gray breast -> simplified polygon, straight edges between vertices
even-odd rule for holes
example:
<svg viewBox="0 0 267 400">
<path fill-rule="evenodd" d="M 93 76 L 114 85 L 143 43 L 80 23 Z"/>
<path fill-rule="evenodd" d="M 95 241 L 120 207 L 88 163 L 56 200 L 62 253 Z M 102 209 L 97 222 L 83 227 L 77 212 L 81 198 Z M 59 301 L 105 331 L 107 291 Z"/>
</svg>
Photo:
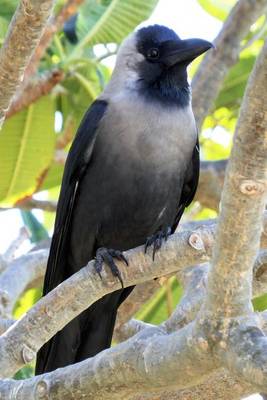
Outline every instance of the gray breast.
<svg viewBox="0 0 267 400">
<path fill-rule="evenodd" d="M 108 110 L 101 123 L 101 131 L 105 133 L 103 138 L 108 146 L 113 149 L 118 148 L 120 152 L 130 163 L 143 168 L 151 168 L 163 170 L 183 170 L 188 163 L 195 145 L 197 135 L 195 122 L 191 107 L 191 105 L 186 108 L 162 107 L 154 103 L 149 103 L 140 96 L 122 92 L 110 100 Z"/>
</svg>

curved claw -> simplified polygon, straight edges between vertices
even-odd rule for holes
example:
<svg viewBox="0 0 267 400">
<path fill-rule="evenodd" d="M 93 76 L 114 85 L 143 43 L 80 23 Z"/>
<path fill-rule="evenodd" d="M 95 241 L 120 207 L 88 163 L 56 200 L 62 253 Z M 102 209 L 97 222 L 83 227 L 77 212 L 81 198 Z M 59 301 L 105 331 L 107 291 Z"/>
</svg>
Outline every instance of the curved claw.
<svg viewBox="0 0 267 400">
<path fill-rule="evenodd" d="M 148 237 L 145 244 L 145 248 L 144 250 L 145 254 L 147 253 L 147 249 L 152 245 L 153 245 L 153 249 L 152 258 L 154 262 L 156 252 L 161 248 L 163 240 L 164 238 L 166 242 L 168 238 L 171 234 L 171 229 L 172 228 L 168 227 L 166 229 L 158 231 L 157 233 L 153 235 Z"/>
<path fill-rule="evenodd" d="M 122 288 L 124 287 L 122 278 L 119 269 L 115 263 L 113 259 L 114 258 L 124 262 L 128 266 L 128 262 L 124 255 L 120 251 L 116 250 L 103 248 L 99 248 L 96 253 L 94 268 L 102 280 L 101 270 L 102 271 L 104 261 L 107 265 L 108 265 L 113 275 L 113 276 L 117 277 L 121 284 Z"/>
<path fill-rule="evenodd" d="M 153 249 L 153 251 L 152 258 L 154 262 L 156 252 L 161 248 L 162 244 L 162 236 L 164 235 L 160 234 L 161 235 L 157 237 L 154 242 Z"/>
<path fill-rule="evenodd" d="M 117 250 L 112 250 L 111 248 L 110 253 L 112 256 L 113 257 L 119 260 L 119 261 L 123 261 L 126 265 L 127 266 L 129 266 L 128 260 L 127 259 L 122 252 Z"/>
<path fill-rule="evenodd" d="M 169 236 L 171 235 L 171 228 L 169 227 L 168 226 L 165 232 L 165 241 L 167 241 Z"/>
<path fill-rule="evenodd" d="M 154 238 L 155 237 L 152 236 L 148 237 L 145 244 L 145 250 L 144 248 L 145 255 L 149 246 L 150 247 L 152 245 Z"/>
</svg>

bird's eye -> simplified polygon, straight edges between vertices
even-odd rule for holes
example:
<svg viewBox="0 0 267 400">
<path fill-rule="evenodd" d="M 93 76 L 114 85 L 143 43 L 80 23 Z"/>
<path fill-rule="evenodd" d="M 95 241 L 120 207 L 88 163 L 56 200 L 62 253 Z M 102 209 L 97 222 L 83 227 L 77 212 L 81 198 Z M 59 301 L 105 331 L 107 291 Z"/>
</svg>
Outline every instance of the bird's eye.
<svg viewBox="0 0 267 400">
<path fill-rule="evenodd" d="M 154 59 L 154 60 L 158 58 L 159 58 L 159 50 L 156 48 L 152 48 L 150 49 L 149 49 L 147 53 L 147 57 L 150 59 Z"/>
</svg>

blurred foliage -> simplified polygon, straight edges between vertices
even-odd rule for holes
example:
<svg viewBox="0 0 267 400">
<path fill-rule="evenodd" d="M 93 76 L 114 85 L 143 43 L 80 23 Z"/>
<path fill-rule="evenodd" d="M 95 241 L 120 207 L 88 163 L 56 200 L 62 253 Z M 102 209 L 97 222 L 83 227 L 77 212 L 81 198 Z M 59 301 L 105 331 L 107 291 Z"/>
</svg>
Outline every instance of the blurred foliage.
<svg viewBox="0 0 267 400">
<path fill-rule="evenodd" d="M 173 311 L 175 307 L 179 302 L 181 298 L 182 294 L 182 288 L 175 277 L 172 277 L 162 284 L 162 286 L 153 297 L 153 298 L 144 304 L 138 312 L 135 317 L 144 321 L 154 324 L 158 324 L 162 322 L 167 319 L 170 315 L 171 311 Z M 169 290 L 169 296 L 166 294 Z"/>
<path fill-rule="evenodd" d="M 211 15 L 216 18 L 222 21 L 224 21 L 230 11 L 237 1 L 238 0 L 219 0 L 213 1 L 215 0 L 198 0 L 199 3 L 204 9 L 206 11 Z"/>
<path fill-rule="evenodd" d="M 19 318 L 32 307 L 32 305 L 38 301 L 40 299 L 42 292 L 41 288 L 32 288 L 28 290 L 27 290 L 16 303 L 14 308 L 13 313 L 14 318 L 18 319 Z"/>
<path fill-rule="evenodd" d="M 38 102 L 32 104 L 26 109 L 18 113 L 6 121 L 2 129 L 0 137 L 0 168 L 1 172 L 0 189 L 0 202 L 6 204 L 10 204 L 27 196 L 38 190 L 51 163 L 54 153 L 55 141 L 54 124 L 55 100 L 49 96 L 41 98 Z"/>
</svg>

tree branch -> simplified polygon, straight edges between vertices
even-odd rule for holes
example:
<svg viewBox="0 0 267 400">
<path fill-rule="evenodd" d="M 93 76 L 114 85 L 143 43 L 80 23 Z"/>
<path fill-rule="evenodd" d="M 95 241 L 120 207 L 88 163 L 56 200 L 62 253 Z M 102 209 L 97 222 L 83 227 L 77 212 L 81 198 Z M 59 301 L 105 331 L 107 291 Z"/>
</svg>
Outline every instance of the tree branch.
<svg viewBox="0 0 267 400">
<path fill-rule="evenodd" d="M 234 143 L 225 181 L 221 206 L 221 214 L 218 224 L 216 238 L 216 244 L 213 251 L 212 267 L 209 279 L 207 300 L 205 306 L 206 312 L 218 315 L 239 315 L 250 310 L 251 286 L 252 269 L 260 243 L 260 238 L 262 227 L 262 214 L 265 208 L 266 200 L 267 176 L 267 159 L 266 155 L 267 143 L 267 118 L 266 114 L 267 94 L 267 41 L 250 77 L 242 107 L 234 139 Z M 222 279 L 226 283 L 222 285 Z"/>
<path fill-rule="evenodd" d="M 22 357 L 23 352 L 30 350 L 32 359 L 34 359 L 36 351 L 59 330 L 86 308 L 104 295 L 120 288 L 120 284 L 105 267 L 102 279 L 94 271 L 93 260 L 87 266 L 72 276 L 43 298 L 38 303 L 0 339 L 0 369 L 2 376 L 9 376 L 26 363 L 29 358 Z M 213 240 L 213 231 L 208 229 L 200 233 L 183 232 L 173 235 L 157 254 L 154 263 L 150 254 L 145 255 L 142 246 L 130 251 L 126 252 L 130 264 L 128 268 L 120 263 L 120 269 L 125 287 L 174 272 L 185 267 L 187 262 L 191 265 L 195 264 L 197 260 L 206 261 L 211 250 L 210 244 Z M 180 244 L 177 246 L 177 239 Z"/>
<path fill-rule="evenodd" d="M 21 0 L 21 1 L 11 21 L 5 41 L 0 51 L 0 125 L 2 125 L 4 119 L 12 98 L 20 84 L 23 78 L 24 72 L 34 49 L 39 41 L 46 23 L 51 12 L 53 4 L 53 0 Z"/>
<path fill-rule="evenodd" d="M 23 91 L 19 91 L 13 99 L 5 117 L 8 118 L 25 108 L 43 96 L 47 95 L 58 83 L 64 79 L 64 72 L 60 70 L 53 70 L 55 71 L 50 71 L 37 78 L 30 81 L 28 83 L 23 89 Z"/>
<path fill-rule="evenodd" d="M 17 300 L 25 290 L 31 282 L 41 278 L 44 276 L 48 255 L 49 250 L 45 249 L 29 253 L 21 257 L 14 260 L 4 271 L 0 276 L 0 317 L 10 318 L 12 314 L 13 308 Z"/>
<path fill-rule="evenodd" d="M 92 399 L 126 399 L 131 395 L 148 391 L 153 387 L 156 389 L 187 386 L 189 382 L 198 382 L 206 378 L 216 364 L 214 359 L 206 354 L 206 348 L 202 341 L 196 337 L 192 324 L 171 335 L 160 334 L 157 327 L 154 335 L 154 328 L 143 331 L 130 340 L 84 361 L 46 374 L 22 381 L 4 380 L 0 383 L 0 392 L 3 398 L 8 392 L 11 400 L 18 396 L 22 398 L 29 398 L 33 392 L 46 398 L 61 399 L 66 396 L 70 399 L 78 400 L 83 398 Z M 61 383 L 60 391 L 58 384 L 59 380 Z"/>
<path fill-rule="evenodd" d="M 17 208 L 25 210 L 40 209 L 44 211 L 53 212 L 55 212 L 57 208 L 57 203 L 56 201 L 48 200 L 40 200 L 30 197 L 24 200 L 17 203 L 16 203 L 15 207 L 7 208 L 0 208 L 0 212 L 3 211 L 3 212 L 8 210 L 11 209 Z"/>
<path fill-rule="evenodd" d="M 38 68 L 41 59 L 45 53 L 46 50 L 50 44 L 54 34 L 62 28 L 66 20 L 76 13 L 78 8 L 84 0 L 68 0 L 57 15 L 50 18 L 47 26 L 34 53 L 31 58 L 30 62 L 26 70 L 24 82 L 28 83 L 27 82 L 30 77 L 34 76 Z"/>
<path fill-rule="evenodd" d="M 176 391 L 169 391 L 149 393 L 145 395 L 131 397 L 131 400 L 207 400 L 239 400 L 255 393 L 255 389 L 253 386 L 241 381 L 225 370 L 221 369 L 209 375 L 207 380 L 203 383 L 198 384 L 192 387 Z"/>
<path fill-rule="evenodd" d="M 201 164 L 200 177 L 198 186 L 196 194 L 194 200 L 200 202 L 202 206 L 213 209 L 217 211 L 219 210 L 219 205 L 221 198 L 221 194 L 223 186 L 225 176 L 225 172 L 228 160 L 220 160 L 218 161 L 202 161 Z"/>
<path fill-rule="evenodd" d="M 238 59 L 241 47 L 241 41 L 249 32 L 251 26 L 267 9 L 267 0 L 239 0 L 230 13 L 221 31 L 215 40 L 216 51 L 211 52 L 206 55 L 195 75 L 192 82 L 193 96 L 193 107 L 197 125 L 201 127 L 204 119 L 208 114 L 212 107 L 213 103 L 219 92 L 230 67 L 234 65 Z"/>
<path fill-rule="evenodd" d="M 168 320 L 159 325 L 160 329 L 169 333 L 174 331 L 180 329 L 194 320 L 202 305 L 205 299 L 207 288 L 207 280 L 210 267 L 208 263 L 197 265 L 183 269 L 176 274 L 183 287 L 184 293 L 179 303 Z M 259 253 L 253 268 L 253 296 L 259 296 L 265 294 L 267 289 L 267 250 L 261 250 Z M 121 341 L 126 340 L 135 334 L 149 326 L 149 324 L 133 319 L 118 326 L 117 338 Z"/>
<path fill-rule="evenodd" d="M 4 257 L 6 264 L 11 262 L 15 257 L 15 253 L 26 240 L 29 239 L 29 230 L 25 227 L 27 226 L 24 226 L 20 228 L 19 233 L 16 239 L 13 241 L 12 242 L 7 249 L 4 254 Z M 2 272 L 1 268 L 0 271 Z"/>
</svg>

